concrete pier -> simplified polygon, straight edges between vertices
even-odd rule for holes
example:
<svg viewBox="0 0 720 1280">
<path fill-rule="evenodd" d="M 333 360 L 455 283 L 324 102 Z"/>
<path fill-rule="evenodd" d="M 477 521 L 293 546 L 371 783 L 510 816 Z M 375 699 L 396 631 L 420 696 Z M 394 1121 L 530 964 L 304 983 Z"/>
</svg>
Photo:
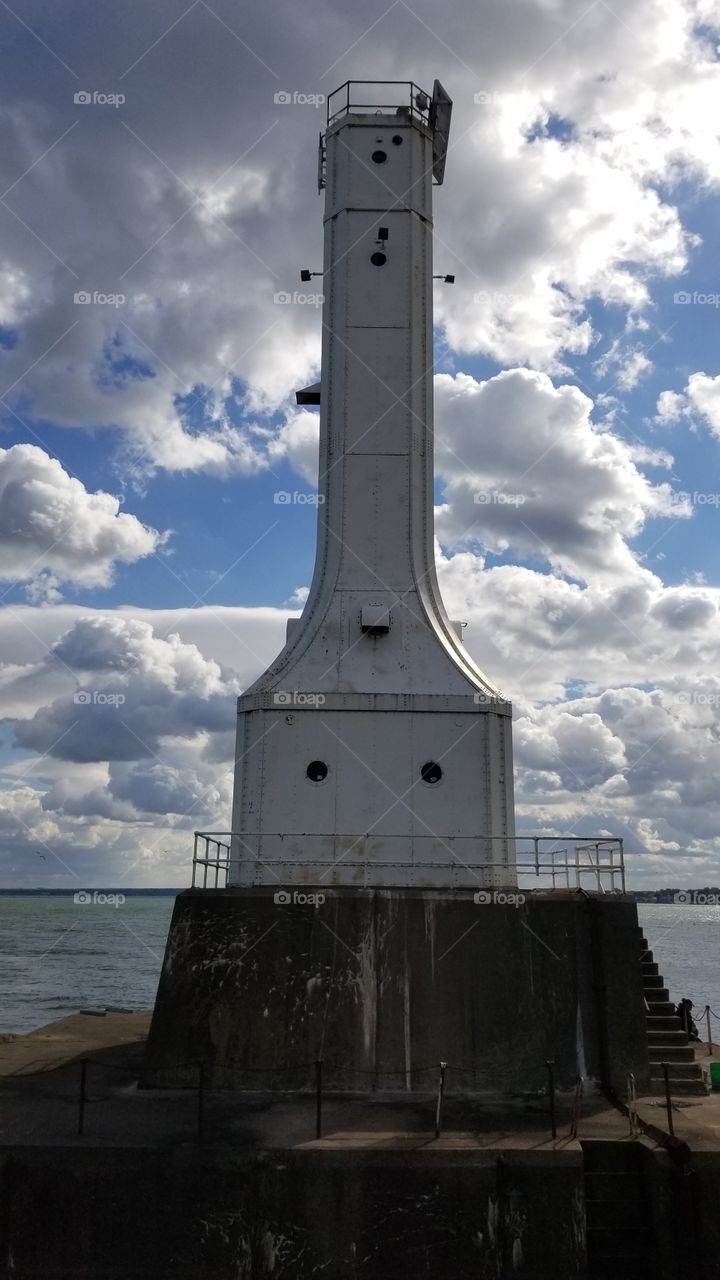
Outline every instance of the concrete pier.
<svg viewBox="0 0 720 1280">
<path fill-rule="evenodd" d="M 627 1117 L 598 1094 L 583 1098 L 576 1138 L 571 1136 L 571 1097 L 558 1096 L 556 1138 L 551 1136 L 546 1096 L 447 1098 L 440 1138 L 435 1137 L 435 1099 L 431 1093 L 333 1095 L 325 1101 L 322 1138 L 315 1139 L 315 1100 L 310 1093 L 248 1093 L 208 1089 L 199 1108 L 197 1085 L 181 1090 L 137 1089 L 143 1046 L 138 1037 L 143 1015 L 108 1014 L 106 1018 L 78 1016 L 0 1045 L 0 1274 L 21 1280 L 299 1280 L 317 1274 L 332 1280 L 399 1280 L 415 1273 L 443 1280 L 495 1280 L 500 1276 L 544 1280 L 612 1275 L 614 1279 L 719 1280 L 720 1095 L 675 1102 L 675 1141 L 666 1133 L 661 1101 L 644 1097 L 639 1105 L 640 1138 L 631 1139 Z M 88 1063 L 84 1134 L 76 1132 L 82 1059 Z"/>
</svg>

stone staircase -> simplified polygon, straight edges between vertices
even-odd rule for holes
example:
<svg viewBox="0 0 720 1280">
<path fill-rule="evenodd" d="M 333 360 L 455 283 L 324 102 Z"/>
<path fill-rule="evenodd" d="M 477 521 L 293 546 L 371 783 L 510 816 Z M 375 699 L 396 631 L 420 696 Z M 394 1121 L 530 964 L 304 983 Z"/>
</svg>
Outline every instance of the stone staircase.
<svg viewBox="0 0 720 1280">
<path fill-rule="evenodd" d="M 694 1044 L 690 1042 L 680 1019 L 675 1013 L 675 1006 L 670 1000 L 669 993 L 641 929 L 639 929 L 640 956 L 647 1013 L 647 1034 L 650 1063 L 650 1093 L 663 1095 L 665 1088 L 662 1064 L 668 1062 L 670 1087 L 672 1095 L 706 1095 L 709 1091 L 706 1075 L 700 1063 L 696 1062 Z"/>
</svg>

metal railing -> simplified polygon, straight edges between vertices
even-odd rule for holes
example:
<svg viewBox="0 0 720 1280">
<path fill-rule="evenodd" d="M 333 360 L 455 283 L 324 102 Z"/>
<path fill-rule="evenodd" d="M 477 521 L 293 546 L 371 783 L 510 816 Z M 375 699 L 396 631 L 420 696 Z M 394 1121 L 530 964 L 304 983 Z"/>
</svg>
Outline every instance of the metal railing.
<svg viewBox="0 0 720 1280">
<path fill-rule="evenodd" d="M 192 888 L 226 888 L 230 871 L 255 865 L 258 885 L 264 883 L 263 871 L 268 870 L 276 883 L 282 883 L 291 868 L 323 869 L 323 883 L 337 865 L 345 877 L 344 883 L 370 888 L 377 880 L 378 872 L 399 871 L 399 882 L 421 887 L 425 875 L 427 887 L 440 888 L 444 871 L 446 887 L 457 887 L 457 873 L 467 873 L 482 885 L 488 874 L 500 876 L 513 869 L 513 859 L 470 861 L 462 857 L 462 849 L 471 846 L 469 857 L 479 844 L 501 840 L 505 846 L 513 846 L 514 866 L 520 889 L 532 887 L 532 881 L 545 880 L 549 888 L 570 890 L 588 887 L 599 893 L 625 893 L 624 839 L 611 837 L 549 836 L 514 836 L 450 837 L 381 835 L 374 833 L 289 833 L 265 832 L 194 832 Z M 432 841 L 447 853 L 441 860 L 373 858 L 366 842 L 375 841 L 381 847 L 398 838 L 414 845 Z M 331 859 L 320 856 L 299 860 L 292 852 L 291 843 L 299 840 L 354 842 L 349 847 L 364 845 L 364 856 L 348 859 L 343 852 Z M 251 845 L 277 841 L 271 857 Z M 275 856 L 287 840 L 288 846 L 286 856 Z M 357 877 L 349 878 L 353 872 L 362 872 L 362 885 Z M 314 883 L 310 876 L 303 882 Z"/>
<path fill-rule="evenodd" d="M 427 124 L 432 97 L 414 82 L 400 81 L 347 81 L 329 95 L 327 103 L 327 121 L 328 127 L 342 116 L 351 112 L 387 114 L 394 113 L 417 119 Z"/>
</svg>

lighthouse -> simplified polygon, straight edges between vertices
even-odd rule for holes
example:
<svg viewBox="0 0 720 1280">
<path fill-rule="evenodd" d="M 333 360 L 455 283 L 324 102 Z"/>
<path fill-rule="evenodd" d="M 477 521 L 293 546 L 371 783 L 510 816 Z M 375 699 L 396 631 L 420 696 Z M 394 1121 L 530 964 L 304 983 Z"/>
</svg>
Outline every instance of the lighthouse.
<svg viewBox="0 0 720 1280">
<path fill-rule="evenodd" d="M 198 1064 L 213 1087 L 235 1090 L 350 1089 L 372 1096 L 378 1088 L 422 1092 L 437 1069 L 447 1091 L 539 1092 L 546 1088 L 549 1060 L 558 1087 L 570 1090 L 586 1077 L 620 1093 L 631 1071 L 640 1092 L 650 1081 L 641 937 L 635 903 L 625 898 L 621 838 L 515 835 L 513 821 L 511 707 L 472 661 L 440 597 L 433 554 L 432 189 L 445 175 L 451 103 L 439 82 L 430 95 L 415 85 L 352 83 L 331 96 L 317 172 L 325 198 L 321 382 L 298 391 L 298 402 L 320 409 L 317 554 L 310 594 L 277 659 L 239 700 L 232 832 L 196 832 L 192 885 L 175 902 L 142 1077 L 147 1086 L 197 1085 Z"/>
<path fill-rule="evenodd" d="M 479 888 L 515 884 L 511 706 L 478 668 L 463 644 L 461 623 L 450 620 L 438 589 L 433 541 L 433 186 L 443 182 L 452 103 L 437 80 L 431 95 L 413 84 L 349 82 L 329 98 L 327 128 L 319 147 L 319 187 L 325 193 L 321 380 L 297 394 L 298 404 L 319 405 L 320 433 L 316 563 L 310 593 L 301 618 L 288 623 L 286 647 L 239 701 L 229 885 L 449 886 Z"/>
</svg>

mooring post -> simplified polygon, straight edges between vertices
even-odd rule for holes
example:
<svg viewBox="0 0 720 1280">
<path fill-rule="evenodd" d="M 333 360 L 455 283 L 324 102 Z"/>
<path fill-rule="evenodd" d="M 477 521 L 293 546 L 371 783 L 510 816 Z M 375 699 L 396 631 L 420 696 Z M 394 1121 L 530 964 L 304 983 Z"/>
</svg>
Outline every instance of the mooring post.
<svg viewBox="0 0 720 1280">
<path fill-rule="evenodd" d="M 546 1064 L 548 1075 L 548 1085 L 551 1131 L 552 1138 L 555 1139 L 557 1135 L 555 1097 L 554 1060 L 547 1060 Z"/>
<path fill-rule="evenodd" d="M 316 1086 L 316 1139 L 322 1138 L 322 1068 L 323 1064 L 322 1060 L 318 1059 L 315 1064 Z"/>
<path fill-rule="evenodd" d="M 198 1141 L 202 1137 L 204 1117 L 205 1065 L 201 1062 L 198 1066 L 197 1116 L 197 1135 Z"/>
<path fill-rule="evenodd" d="M 439 1065 L 440 1072 L 438 1087 L 436 1110 L 435 1138 L 439 1138 L 441 1130 L 442 1108 L 447 1062 L 441 1061 Z"/>
<path fill-rule="evenodd" d="M 671 1136 L 674 1136 L 674 1124 L 672 1110 L 672 1103 L 670 1090 L 669 1073 L 669 1064 L 663 1061 L 662 1066 L 665 1086 L 666 1104 L 668 1124 L 668 1129 Z"/>
<path fill-rule="evenodd" d="M 712 1057 L 713 1050 L 711 1024 L 710 1018 L 711 1016 L 710 1005 L 705 1005 L 705 1011 L 707 1030 L 707 1039 L 708 1055 Z"/>
<path fill-rule="evenodd" d="M 82 1059 L 80 1063 L 80 1083 L 79 1096 L 78 1119 L 78 1125 L 77 1130 L 78 1136 L 82 1136 L 84 1131 L 84 1122 L 86 1098 L 86 1084 L 88 1059 Z"/>
</svg>

